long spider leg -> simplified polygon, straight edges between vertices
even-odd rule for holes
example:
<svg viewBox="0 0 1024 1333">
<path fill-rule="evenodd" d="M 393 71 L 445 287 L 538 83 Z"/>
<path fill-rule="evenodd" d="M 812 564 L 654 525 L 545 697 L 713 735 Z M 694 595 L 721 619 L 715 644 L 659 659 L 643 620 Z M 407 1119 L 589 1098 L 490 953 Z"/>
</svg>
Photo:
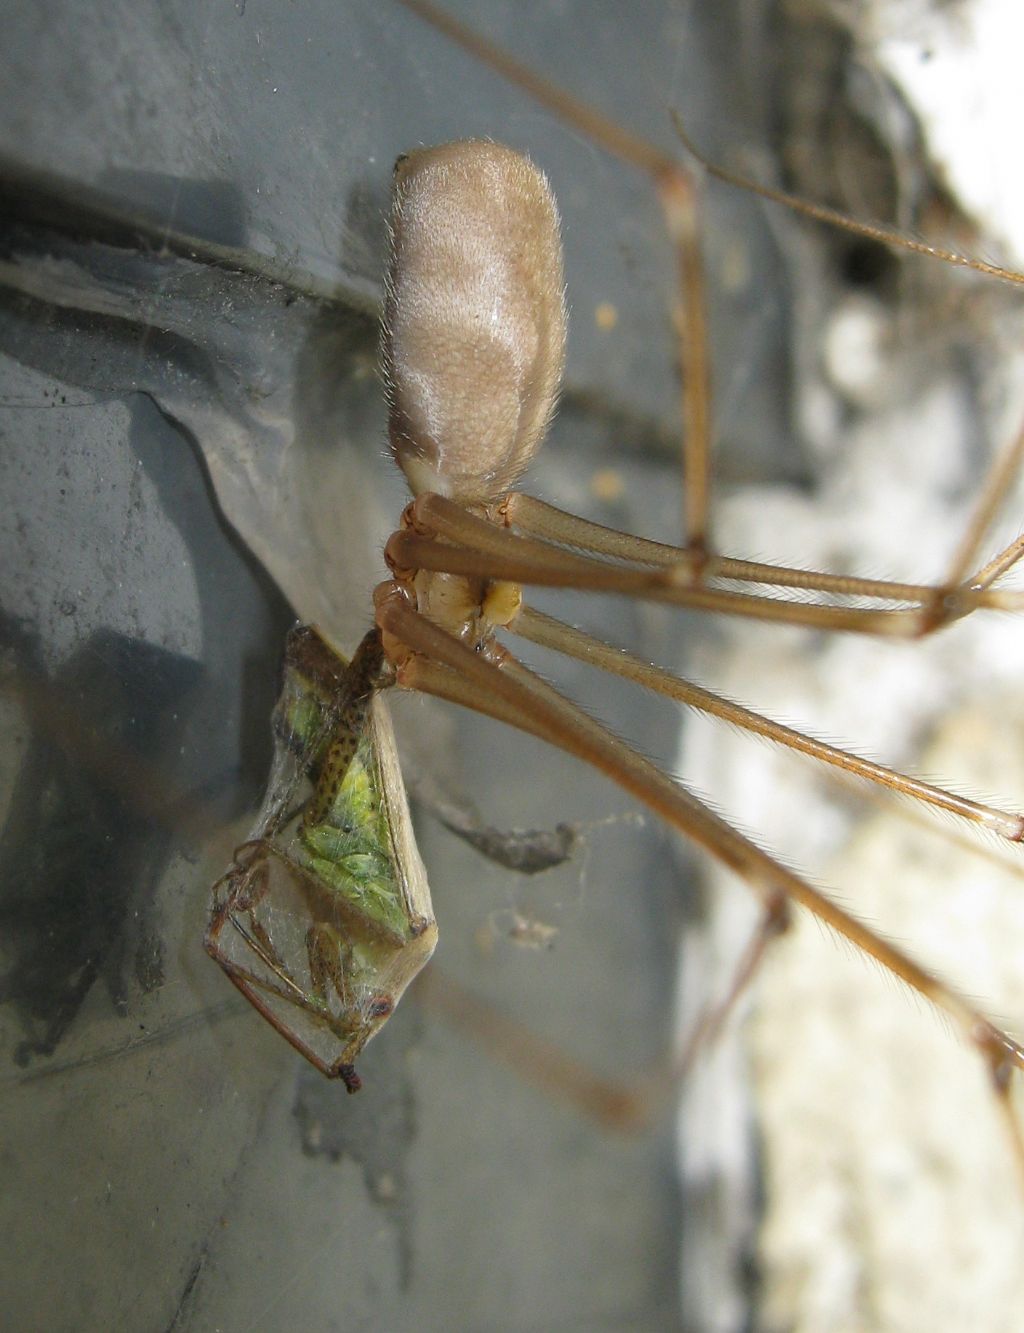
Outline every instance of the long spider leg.
<svg viewBox="0 0 1024 1333">
<path fill-rule="evenodd" d="M 687 790 L 534 675 L 508 654 L 500 654 L 500 665 L 475 652 L 414 611 L 397 584 L 382 584 L 375 593 L 377 623 L 385 634 L 406 647 L 408 654 L 398 669 L 398 685 L 417 689 L 417 653 L 444 663 L 501 702 L 499 717 L 535 734 L 542 728 L 546 740 L 592 765 L 740 876 L 769 910 L 779 892 L 785 894 L 924 997 L 951 1020 L 963 1037 L 980 1052 L 988 1067 L 991 1083 L 1012 1131 L 1013 1151 L 1024 1173 L 1024 1140 L 1010 1109 L 1010 1076 L 1013 1068 L 1024 1069 L 1024 1047 L 994 1025 L 971 1002 L 792 871 L 770 857 Z M 470 707 L 478 707 L 479 691 L 474 691 Z"/>
<path fill-rule="evenodd" d="M 520 533 L 630 563 L 660 567 L 679 567 L 693 570 L 695 583 L 721 579 L 884 600 L 925 602 L 939 592 L 961 585 L 976 591 L 987 588 L 1019 562 L 1024 553 L 1024 536 L 1014 540 L 969 578 L 959 568 L 964 562 L 959 559 L 942 586 L 866 578 L 777 565 L 716 554 L 707 557 L 698 568 L 690 553 L 675 546 L 634 536 L 570 514 L 523 492 L 513 492 L 502 505 L 507 524 Z M 1019 463 L 1024 441 L 1024 431 L 997 464 L 971 526 L 973 532 L 986 528 L 993 513 L 987 498 L 1004 489 Z M 972 552 L 977 542 L 969 542 Z"/>
<path fill-rule="evenodd" d="M 505 628 L 524 638 L 630 680 L 692 708 L 865 779 L 982 826 L 1012 842 L 1024 842 L 1024 815 L 1013 814 L 975 801 L 887 767 L 789 727 L 646 662 L 626 650 L 614 648 L 577 629 L 525 605 Z"/>
<path fill-rule="evenodd" d="M 623 1133 L 640 1133 L 648 1129 L 674 1085 L 675 1079 L 666 1076 L 670 1066 L 666 1057 L 654 1073 L 627 1074 L 624 1079 L 609 1079 L 502 1012 L 480 996 L 464 989 L 436 967 L 427 970 L 417 979 L 415 995 L 429 1010 L 441 1014 L 450 1025 L 479 1043 L 491 1055 L 499 1059 L 544 1092 L 562 1099 L 605 1127 Z"/>
<path fill-rule="evenodd" d="M 708 1002 L 677 1052 L 665 1056 L 650 1073 L 629 1075 L 627 1084 L 609 1082 L 531 1031 L 515 1023 L 478 997 L 463 991 L 443 976 L 435 987 L 435 970 L 421 977 L 417 992 L 453 1023 L 543 1089 L 560 1096 L 589 1116 L 619 1131 L 634 1132 L 648 1127 L 664 1101 L 690 1072 L 702 1051 L 714 1042 L 757 972 L 770 942 L 788 927 L 788 899 L 781 892 L 771 899 L 722 996 Z M 421 655 L 407 669 L 409 680 L 417 691 L 466 707 L 546 739 L 546 730 L 495 698 L 493 691 L 463 677 L 454 668 Z"/>
<path fill-rule="evenodd" d="M 700 1013 L 672 1066 L 673 1083 L 680 1082 L 689 1074 L 701 1052 L 716 1041 L 743 994 L 751 985 L 772 941 L 784 932 L 789 926 L 788 900 L 781 893 L 762 915 L 746 946 L 734 967 L 733 974 L 725 991 L 719 998 L 710 1000 Z"/>
<path fill-rule="evenodd" d="M 560 509 L 523 492 L 513 492 L 501 506 L 507 525 L 518 533 L 624 562 L 661 568 L 677 567 L 692 570 L 694 583 L 708 583 L 718 578 L 765 585 L 903 601 L 921 601 L 933 591 L 926 585 L 855 577 L 739 559 L 718 553 L 707 557 L 698 569 L 688 552 L 678 547 L 644 538 L 602 525 Z"/>
<path fill-rule="evenodd" d="M 610 564 L 498 528 L 435 495 L 421 496 L 412 507 L 418 512 L 423 501 L 431 501 L 432 525 L 464 546 L 405 530 L 391 535 L 384 554 L 392 569 L 434 571 L 538 585 L 614 592 L 677 606 L 811 628 L 902 638 L 920 637 L 983 606 L 1014 609 L 1024 605 L 1024 593 L 989 590 L 959 590 L 942 598 L 942 607 L 936 611 L 930 604 L 908 609 L 856 608 L 765 597 L 701 587 L 680 584 L 676 568 L 638 570 Z M 434 523 L 434 506 L 447 508 Z"/>
<path fill-rule="evenodd" d="M 678 112 L 670 111 L 676 133 L 687 152 L 714 178 L 775 203 L 805 217 L 877 242 L 888 247 L 927 257 L 1017 285 L 1024 285 L 1024 274 L 965 254 L 918 240 L 876 223 L 865 222 L 833 208 L 806 200 L 782 190 L 771 187 L 741 173 L 732 171 L 706 157 L 689 135 Z M 409 0 L 400 1 L 409 5 Z"/>
<path fill-rule="evenodd" d="M 971 577 L 968 572 L 977 556 L 979 545 L 1006 496 L 1014 478 L 1019 472 L 1024 454 L 1024 427 L 1006 444 L 1005 444 L 989 468 L 985 484 L 975 506 L 975 510 L 955 552 L 946 580 L 946 585 L 952 587 L 964 583 L 973 587 L 987 587 L 1018 560 L 1024 548 L 1024 538 L 1019 538 Z"/>
<path fill-rule="evenodd" d="M 781 893 L 761 918 L 738 961 L 723 994 L 707 1003 L 676 1052 L 664 1054 L 648 1071 L 620 1074 L 614 1079 L 607 1078 L 505 1014 L 478 995 L 464 989 L 434 966 L 417 979 L 415 996 L 490 1053 L 544 1091 L 573 1105 L 583 1114 L 618 1132 L 635 1133 L 647 1130 L 678 1086 L 690 1073 L 702 1052 L 715 1042 L 759 968 L 771 942 L 788 927 L 788 900 Z M 450 668 L 426 659 L 417 659 L 417 691 L 465 705 L 467 696 L 458 689 L 462 679 Z"/>
<path fill-rule="evenodd" d="M 966 581 L 969 586 L 975 589 L 988 589 L 990 585 L 1018 563 L 1024 553 L 1024 534 L 1015 539 Z M 992 601 L 991 606 L 998 608 L 1000 602 Z"/>
</svg>

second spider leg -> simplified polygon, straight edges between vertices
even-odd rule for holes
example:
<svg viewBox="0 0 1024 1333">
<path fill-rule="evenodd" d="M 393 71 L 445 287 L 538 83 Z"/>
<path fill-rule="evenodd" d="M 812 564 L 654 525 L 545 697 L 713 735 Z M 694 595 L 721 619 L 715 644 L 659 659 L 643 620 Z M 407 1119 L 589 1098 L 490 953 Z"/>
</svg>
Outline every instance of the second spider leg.
<svg viewBox="0 0 1024 1333">
<path fill-rule="evenodd" d="M 496 650 L 487 656 L 474 652 L 417 613 L 398 584 L 384 584 L 376 593 L 378 624 L 393 645 L 405 645 L 398 667 L 398 685 L 441 695 L 540 736 L 600 770 L 741 877 L 770 912 L 780 894 L 797 903 L 936 1006 L 982 1056 L 1003 1114 L 1012 1130 L 1014 1155 L 1024 1172 L 1024 1140 L 1012 1114 L 1010 1091 L 1011 1071 L 1024 1069 L 1024 1048 L 996 1026 L 967 999 L 799 876 L 774 860 L 659 769 L 549 687 L 509 655 Z M 437 662 L 448 670 L 439 676 L 430 669 Z"/>
</svg>

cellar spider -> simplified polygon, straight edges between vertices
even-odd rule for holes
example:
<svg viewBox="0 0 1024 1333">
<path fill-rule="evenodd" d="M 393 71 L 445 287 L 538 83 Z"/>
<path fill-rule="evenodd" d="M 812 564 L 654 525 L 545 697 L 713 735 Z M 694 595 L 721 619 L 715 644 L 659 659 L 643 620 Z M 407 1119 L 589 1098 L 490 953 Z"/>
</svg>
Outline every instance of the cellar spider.
<svg viewBox="0 0 1024 1333">
<path fill-rule="evenodd" d="M 994 467 L 950 569 L 936 586 L 832 575 L 730 558 L 715 551 L 709 525 L 711 416 L 695 184 L 690 172 L 524 72 L 425 5 L 410 4 L 598 141 L 654 178 L 677 255 L 682 297 L 677 323 L 683 379 L 684 457 L 684 544 L 675 549 L 586 523 L 519 492 L 514 486 L 543 436 L 557 390 L 564 334 L 555 207 L 542 180 L 520 157 L 501 147 L 472 141 L 413 154 L 399 166 L 384 350 L 391 396 L 391 446 L 417 496 L 385 552 L 393 575 L 375 594 L 377 624 L 360 651 L 375 662 L 367 691 L 387 682 L 445 698 L 541 737 L 597 767 L 745 880 L 762 904 L 762 922 L 722 1001 L 710 1009 L 697 1032 L 702 1040 L 718 1029 L 796 902 L 935 1005 L 981 1054 L 1020 1161 L 1024 1153 L 1009 1102 L 1010 1076 L 1024 1061 L 1024 1049 L 963 996 L 740 834 L 688 792 L 525 669 L 494 637 L 499 629 L 579 658 L 822 761 L 987 829 L 1010 842 L 1022 840 L 1021 817 L 905 776 L 775 724 L 534 611 L 522 600 L 521 586 L 538 585 L 610 591 L 676 606 L 814 628 L 905 638 L 923 637 L 982 608 L 1015 609 L 1019 600 L 995 586 L 1022 554 L 1018 540 L 978 568 L 975 554 L 1006 483 L 1018 468 L 1020 441 L 1014 441 Z M 500 344 L 486 354 L 464 328 L 452 334 L 452 274 L 471 272 L 475 252 L 458 250 L 465 231 L 493 247 L 493 269 L 518 268 L 528 289 L 487 290 L 487 311 L 473 309 L 474 280 L 467 276 L 464 317 L 473 329 L 501 308 L 511 321 L 514 374 L 504 374 Z M 307 941 L 309 981 L 292 988 L 307 1007 L 323 1006 L 330 990 L 348 1004 L 342 948 L 319 925 Z M 210 938 L 214 953 L 224 920 L 253 912 L 265 890 L 249 871 L 256 862 L 240 861 Z M 355 1088 L 353 1056 L 392 1007 L 401 985 L 374 994 L 370 1017 L 340 1058 L 314 1060 Z M 250 929 L 247 941 L 287 991 L 287 967 L 270 938 Z M 332 782 L 319 743 L 309 774 L 321 812 Z M 503 222 L 486 201 L 497 190 L 518 224 L 498 244 Z M 869 238 L 924 249 L 875 228 L 864 229 Z M 254 980 L 236 967 L 233 976 L 255 1000 Z M 412 937 L 421 939 L 431 923 L 422 911 Z M 259 852 L 276 830 L 263 828 L 254 844 Z M 784 200 L 820 218 L 828 211 Z M 303 824 L 300 838 L 321 826 L 314 818 Z M 1016 280 L 991 265 L 969 266 Z M 294 1040 L 286 1020 L 267 1014 Z"/>
<path fill-rule="evenodd" d="M 991 585 L 1018 560 L 1023 546 L 1019 538 L 975 572 L 970 562 L 1019 463 L 1022 438 L 1013 439 L 995 465 L 943 584 L 935 588 L 820 576 L 719 559 L 708 554 L 710 399 L 696 222 L 690 179 L 675 164 L 516 64 L 429 5 L 412 0 L 408 5 L 609 150 L 649 172 L 657 184 L 669 231 L 676 245 L 683 298 L 679 329 L 683 393 L 686 550 L 671 552 L 556 515 L 526 496 L 513 494 L 496 506 L 503 522 L 524 532 L 622 560 L 673 563 L 689 586 L 682 589 L 643 572 L 601 569 L 543 547 L 519 546 L 456 516 L 443 500 L 423 499 L 412 506 L 412 529 L 421 524 L 442 541 L 463 542 L 474 554 L 455 557 L 413 533 L 392 538 L 388 555 L 401 566 L 420 566 L 432 558 L 434 569 L 637 592 L 658 599 L 821 627 L 914 637 L 928 635 L 993 596 L 992 605 L 1016 606 L 1014 595 L 1000 596 Z M 504 711 L 484 696 L 488 688 L 499 694 L 497 673 L 444 646 L 431 628 L 412 622 L 391 588 L 378 593 L 384 627 L 400 625 L 426 656 L 465 673 L 460 683 L 413 656 L 398 680 L 466 703 L 552 739 L 614 773 L 615 778 L 761 889 L 767 911 L 760 931 L 739 968 L 724 1009 L 745 982 L 767 942 L 786 917 L 778 889 L 807 908 L 940 1007 L 986 1057 L 1019 1161 L 1022 1154 L 1020 1134 L 1010 1112 L 1007 1088 L 1011 1068 L 1021 1066 L 1021 1047 L 951 991 L 797 878 L 761 859 L 761 854 L 684 801 L 640 760 L 552 698 L 547 688 L 512 665 L 502 665 L 522 688 L 503 690 Z M 531 640 L 573 653 L 701 707 L 712 701 L 639 663 L 586 641 L 575 632 L 520 609 L 507 627 Z M 970 819 L 1015 842 L 1021 838 L 1020 819 L 967 809 L 958 798 L 808 742 L 784 728 L 761 733 L 903 793 Z M 911 604 L 910 609 L 853 608 L 759 600 L 714 590 L 717 579 L 751 581 Z M 863 235 L 1017 281 L 1017 275 L 866 226 Z M 727 703 L 706 710 L 757 731 L 763 724 Z M 783 201 L 812 216 L 856 227 L 846 219 L 790 198 Z M 723 1016 L 719 1010 L 708 1021 L 713 1028 Z M 705 163 L 726 180 L 736 179 Z M 969 603 L 955 602 L 965 592 Z"/>
<path fill-rule="evenodd" d="M 520 584 L 563 586 L 628 593 L 671 604 L 823 628 L 912 636 L 928 634 L 982 606 L 1014 606 L 1014 600 L 991 586 L 1022 554 L 1019 539 L 974 573 L 969 562 L 1019 454 L 1018 441 L 1004 456 L 946 582 L 932 588 L 774 568 L 713 554 L 709 545 L 707 471 L 708 407 L 700 285 L 693 246 L 695 206 L 684 176 L 675 171 L 663 184 L 666 213 L 678 246 L 688 313 L 681 324 L 682 362 L 686 366 L 687 478 L 698 477 L 686 494 L 686 546 L 672 550 L 579 520 L 511 488 L 544 434 L 562 354 L 561 271 L 552 203 L 537 201 L 543 224 L 525 207 L 514 234 L 528 237 L 539 275 L 515 247 L 508 262 L 526 269 L 530 315 L 520 312 L 531 348 L 540 346 L 516 389 L 523 426 L 496 432 L 492 419 L 508 416 L 507 403 L 486 396 L 501 374 L 491 359 L 478 371 L 470 360 L 465 379 L 445 403 L 443 382 L 455 357 L 446 338 L 463 347 L 472 334 L 448 331 L 452 317 L 445 302 L 452 271 L 428 272 L 452 262 L 451 234 L 493 234 L 498 219 L 479 222 L 471 204 L 435 242 L 434 202 L 443 218 L 451 195 L 496 192 L 510 212 L 520 191 L 521 160 L 496 146 L 473 142 L 417 153 L 399 168 L 393 224 L 395 239 L 385 323 L 385 356 L 391 392 L 391 445 L 417 497 L 385 550 L 394 578 L 376 589 L 377 622 L 399 686 L 439 695 L 538 735 L 594 765 L 741 876 L 762 901 L 764 920 L 722 1004 L 706 1021 L 713 1031 L 748 980 L 770 939 L 787 925 L 790 902 L 796 902 L 945 1012 L 985 1059 L 1019 1155 L 1024 1151 L 1007 1099 L 1010 1073 L 1024 1064 L 1024 1050 L 952 989 L 738 833 L 678 784 L 552 690 L 497 643 L 498 628 L 601 666 L 728 721 L 1018 841 L 1024 836 L 1021 819 L 809 739 L 696 688 L 526 606 Z M 736 592 L 729 584 L 756 583 L 870 598 L 882 607 L 855 607 Z M 432 301 L 442 313 L 433 329 L 416 321 Z M 498 437 L 496 453 L 475 453 L 475 441 Z M 483 299 L 470 329 L 492 317 Z M 506 169 L 515 183 L 502 189 Z"/>
</svg>

